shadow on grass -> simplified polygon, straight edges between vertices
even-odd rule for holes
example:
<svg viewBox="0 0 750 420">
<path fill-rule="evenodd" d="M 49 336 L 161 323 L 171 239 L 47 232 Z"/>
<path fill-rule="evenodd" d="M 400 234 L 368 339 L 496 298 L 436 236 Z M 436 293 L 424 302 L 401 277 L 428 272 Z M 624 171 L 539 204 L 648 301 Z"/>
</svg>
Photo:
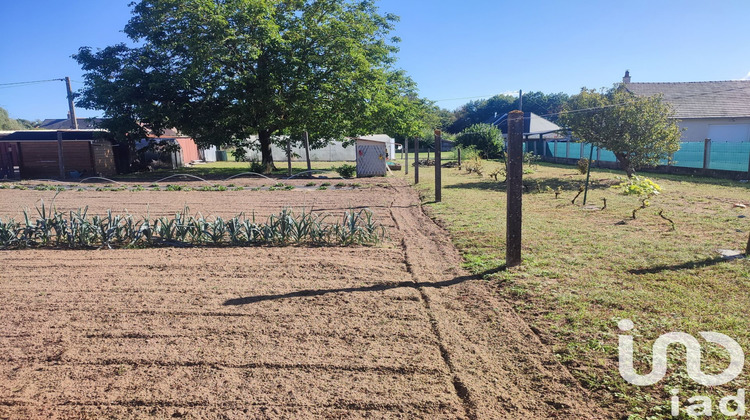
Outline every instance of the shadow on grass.
<svg viewBox="0 0 750 420">
<path fill-rule="evenodd" d="M 679 271 L 685 269 L 692 269 L 712 266 L 727 261 L 721 257 L 715 257 L 697 261 L 689 261 L 684 263 L 671 265 L 661 265 L 648 268 L 627 270 L 628 272 L 635 275 L 652 274 L 656 274 L 668 271 Z"/>
<path fill-rule="evenodd" d="M 550 187 L 553 190 L 561 189 L 564 191 L 576 191 L 586 183 L 582 180 L 558 178 L 528 178 L 523 180 L 524 188 L 524 192 L 534 192 L 545 191 L 546 187 Z M 467 182 L 448 185 L 443 188 L 450 189 L 477 189 L 481 190 L 506 191 L 506 183 L 502 181 L 486 180 L 478 180 L 480 181 Z M 601 182 L 597 180 L 593 180 L 589 185 L 589 190 L 605 189 L 610 187 L 614 183 Z"/>
<path fill-rule="evenodd" d="M 482 273 L 456 277 L 450 280 L 438 282 L 417 282 L 409 281 L 358 287 L 326 289 L 309 289 L 283 294 L 251 296 L 226 300 L 223 304 L 225 306 L 237 306 L 261 302 L 294 298 L 316 296 L 320 296 L 332 293 L 378 292 L 400 288 L 418 288 L 422 287 L 437 288 L 441 288 L 456 285 L 471 280 L 481 280 L 484 276 L 506 270 L 504 265 Z"/>
</svg>

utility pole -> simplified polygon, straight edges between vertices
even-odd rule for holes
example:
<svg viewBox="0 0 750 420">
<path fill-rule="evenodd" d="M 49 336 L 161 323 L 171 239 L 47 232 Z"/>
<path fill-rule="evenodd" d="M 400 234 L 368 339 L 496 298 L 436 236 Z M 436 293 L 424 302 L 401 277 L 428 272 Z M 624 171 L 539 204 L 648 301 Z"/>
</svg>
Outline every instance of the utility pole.
<svg viewBox="0 0 750 420">
<path fill-rule="evenodd" d="M 523 111 L 523 101 L 522 90 L 519 90 L 519 110 Z"/>
<path fill-rule="evenodd" d="M 69 116 L 72 128 L 78 130 L 78 125 L 77 120 L 75 112 L 74 101 L 73 102 L 74 97 L 71 86 L 71 82 L 70 78 L 66 76 L 64 80 L 65 80 L 67 89 L 67 96 L 69 108 Z"/>
</svg>

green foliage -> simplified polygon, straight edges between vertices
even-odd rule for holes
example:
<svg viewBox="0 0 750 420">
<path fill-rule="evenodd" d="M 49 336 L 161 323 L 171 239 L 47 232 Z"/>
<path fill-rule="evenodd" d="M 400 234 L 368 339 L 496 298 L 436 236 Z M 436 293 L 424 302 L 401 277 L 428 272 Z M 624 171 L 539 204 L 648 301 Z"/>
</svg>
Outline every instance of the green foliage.
<svg viewBox="0 0 750 420">
<path fill-rule="evenodd" d="M 118 139 L 145 138 L 145 131 L 157 133 L 174 126 L 203 145 L 239 145 L 252 135 L 257 135 L 264 173 L 273 170 L 271 144 L 276 135 L 289 134 L 296 138 L 303 131 L 309 131 L 311 141 L 326 142 L 365 132 L 388 132 L 411 136 L 434 105 L 417 97 L 414 82 L 401 71 L 393 70 L 397 39 L 389 36 L 397 17 L 390 14 L 380 14 L 373 0 L 272 1 L 268 0 L 141 0 L 133 4 L 133 15 L 123 31 L 133 43 L 110 46 L 98 51 L 83 46 L 74 57 L 83 68 L 85 84 L 78 102 L 80 106 L 104 111 L 104 128 L 116 133 Z"/>
<path fill-rule="evenodd" d="M 492 159 L 500 156 L 502 148 L 502 133 L 495 125 L 481 123 L 473 125 L 464 130 L 456 136 L 457 143 L 465 147 L 474 146 L 484 158 Z"/>
<path fill-rule="evenodd" d="M 43 202 L 37 210 L 38 217 L 34 218 L 24 210 L 24 222 L 16 222 L 12 219 L 5 222 L 0 218 L 0 249 L 37 248 L 41 247 L 88 248 L 138 247 L 199 245 L 226 246 L 272 245 L 277 246 L 308 244 L 330 246 L 369 245 L 375 244 L 385 238 L 385 228 L 375 220 L 372 212 L 368 209 L 346 211 L 342 219 L 331 223 L 326 220 L 334 216 L 302 210 L 298 215 L 287 207 L 277 214 L 273 214 L 263 223 L 256 223 L 255 216 L 247 218 L 242 214 L 226 220 L 220 217 L 206 218 L 199 214 L 190 216 L 188 207 L 172 216 L 152 219 L 147 216 L 139 220 L 130 215 L 117 215 L 108 210 L 105 216 L 87 216 L 87 208 L 74 212 L 65 213 L 46 207 Z"/>
<path fill-rule="evenodd" d="M 14 119 L 10 118 L 8 112 L 4 108 L 0 107 L 0 130 L 20 130 L 24 128 L 24 127 L 21 123 Z"/>
<path fill-rule="evenodd" d="M 622 190 L 622 195 L 635 195 L 641 197 L 651 197 L 660 193 L 661 191 L 661 187 L 650 179 L 636 175 L 621 183 L 614 187 Z"/>
<path fill-rule="evenodd" d="M 356 175 L 356 165 L 345 164 L 336 168 L 335 169 L 335 170 L 341 177 L 346 178 L 350 178 Z"/>
<path fill-rule="evenodd" d="M 594 146 L 607 149 L 614 153 L 620 166 L 630 178 L 639 167 L 655 165 L 678 150 L 681 132 L 674 119 L 674 113 L 670 105 L 662 101 L 662 96 L 642 97 L 635 96 L 620 85 L 603 93 L 583 88 L 579 94 L 572 97 L 565 106 L 560 118 L 561 123 L 572 130 L 574 136 Z"/>
<path fill-rule="evenodd" d="M 661 187 L 650 179 L 636 175 L 614 187 L 613 188 L 621 189 L 622 194 L 625 195 L 637 196 L 641 202 L 641 205 L 632 211 L 632 218 L 636 219 L 637 212 L 650 206 L 650 199 L 661 192 Z M 674 222 L 671 221 L 673 230 L 674 228 Z M 661 213 L 662 217 L 666 219 Z"/>
</svg>

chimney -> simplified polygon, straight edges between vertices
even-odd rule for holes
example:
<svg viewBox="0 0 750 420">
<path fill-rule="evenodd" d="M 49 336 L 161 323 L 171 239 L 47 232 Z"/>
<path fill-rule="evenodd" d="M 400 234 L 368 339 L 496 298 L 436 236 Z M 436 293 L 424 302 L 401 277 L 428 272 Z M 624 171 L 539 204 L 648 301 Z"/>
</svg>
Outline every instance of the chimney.
<svg viewBox="0 0 750 420">
<path fill-rule="evenodd" d="M 631 82 L 631 78 L 629 72 L 629 70 L 626 70 L 625 74 L 622 80 L 623 82 L 623 83 L 627 84 Z"/>
</svg>

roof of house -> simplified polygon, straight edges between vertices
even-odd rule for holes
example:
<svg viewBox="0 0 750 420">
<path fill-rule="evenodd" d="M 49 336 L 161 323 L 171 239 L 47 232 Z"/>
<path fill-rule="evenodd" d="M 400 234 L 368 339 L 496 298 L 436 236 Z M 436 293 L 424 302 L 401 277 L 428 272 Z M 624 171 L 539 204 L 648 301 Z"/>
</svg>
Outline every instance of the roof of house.
<svg viewBox="0 0 750 420">
<path fill-rule="evenodd" d="M 60 129 L 72 129 L 70 119 L 44 119 L 38 128 L 45 129 L 57 130 Z M 98 118 L 76 118 L 78 125 L 78 129 L 93 129 L 98 128 L 99 124 L 104 119 Z"/>
<path fill-rule="evenodd" d="M 0 133 L 0 141 L 57 141 L 57 135 L 58 131 L 62 133 L 62 140 L 95 140 L 102 139 L 104 131 L 100 130 L 22 130 L 18 131 Z"/>
<path fill-rule="evenodd" d="M 396 140 L 392 138 L 385 134 L 374 134 L 376 135 L 360 136 L 355 139 L 359 140 L 372 141 L 386 143 L 391 143 L 395 141 Z"/>
<path fill-rule="evenodd" d="M 731 81 L 691 82 L 661 83 L 624 83 L 627 90 L 639 96 L 650 96 L 658 94 L 662 94 L 665 101 L 671 104 L 675 112 L 675 117 L 679 119 L 750 117 L 750 80 L 735 80 Z"/>
<path fill-rule="evenodd" d="M 556 133 L 561 130 L 560 126 L 531 112 L 524 112 L 524 136 Z M 507 134 L 508 126 L 507 121 L 508 115 L 507 113 L 497 117 L 493 117 L 488 123 L 496 126 L 500 128 L 503 134 Z"/>
</svg>

